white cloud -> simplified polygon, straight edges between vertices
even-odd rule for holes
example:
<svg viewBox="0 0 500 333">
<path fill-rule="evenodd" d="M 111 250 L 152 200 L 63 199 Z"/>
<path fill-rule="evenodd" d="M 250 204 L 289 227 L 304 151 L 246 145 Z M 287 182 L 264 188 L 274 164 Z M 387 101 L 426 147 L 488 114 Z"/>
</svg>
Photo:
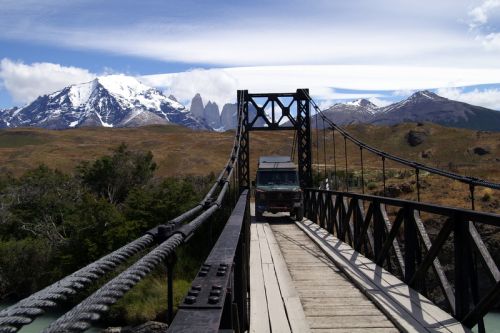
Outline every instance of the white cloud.
<svg viewBox="0 0 500 333">
<path fill-rule="evenodd" d="M 469 24 L 470 28 L 473 29 L 477 28 L 482 25 L 486 24 L 488 20 L 488 13 L 494 8 L 500 6 L 500 0 L 485 0 L 481 5 L 470 10 L 468 14 L 471 18 L 471 22 Z"/>
<path fill-rule="evenodd" d="M 236 101 L 237 80 L 231 75 L 220 69 L 212 69 L 208 70 L 200 69 L 194 69 L 186 72 L 174 74 L 154 75 L 141 77 L 141 81 L 145 84 L 153 86 L 161 89 L 165 89 L 165 96 L 174 95 L 178 101 L 189 107 L 192 98 L 199 92 L 205 105 L 210 101 L 218 104 L 220 112 L 225 103 L 234 102 Z"/>
<path fill-rule="evenodd" d="M 380 99 L 376 97 L 372 97 L 368 99 L 370 102 L 380 107 L 384 107 L 393 103 L 393 102 L 385 100 Z"/>
<path fill-rule="evenodd" d="M 500 110 L 500 89 L 496 88 L 480 90 L 476 89 L 468 92 L 464 92 L 464 88 L 441 88 L 437 90 L 437 94 L 446 98 L 467 103 L 469 104 L 481 106 L 492 109 Z"/>
<path fill-rule="evenodd" d="M 478 37 L 478 39 L 480 39 L 482 44 L 486 49 L 491 50 L 500 50 L 500 33 L 492 33 L 483 37 Z"/>
<path fill-rule="evenodd" d="M 320 102 L 318 106 L 321 109 L 319 110 L 324 110 L 332 106 L 336 103 L 337 103 L 336 101 L 329 99 L 327 100 L 320 100 Z"/>
<path fill-rule="evenodd" d="M 476 35 L 475 39 L 481 43 L 484 48 L 491 51 L 500 50 L 500 33 L 487 33 L 494 29 L 498 29 L 498 27 L 493 27 L 488 24 L 490 14 L 491 14 L 493 9 L 500 6 L 500 0 L 485 0 L 481 5 L 470 10 L 468 14 L 471 18 L 469 22 L 470 31 Z"/>
<path fill-rule="evenodd" d="M 14 102 L 26 103 L 32 101 L 41 95 L 52 93 L 65 87 L 71 85 L 91 81 L 97 76 L 91 73 L 87 70 L 74 67 L 65 67 L 58 64 L 46 63 L 35 63 L 28 65 L 20 61 L 16 62 L 6 58 L 0 61 L 0 77 L 3 81 L 2 85 L 4 86 L 12 97 Z"/>
<path fill-rule="evenodd" d="M 404 89 L 402 90 L 397 90 L 392 93 L 392 96 L 399 96 L 401 97 L 413 95 L 414 91 L 410 89 Z"/>
<path fill-rule="evenodd" d="M 500 69 L 468 68 L 453 68 L 414 66 L 393 66 L 383 65 L 377 66 L 355 65 L 319 65 L 317 66 L 270 66 L 227 68 L 223 70 L 238 80 L 238 89 L 247 89 L 252 92 L 292 92 L 299 88 L 310 88 L 310 94 L 321 99 L 337 99 L 377 97 L 385 97 L 380 95 L 368 94 L 349 96 L 345 94 L 339 96 L 333 88 L 372 91 L 416 90 L 431 89 L 441 87 L 452 87 L 469 86 L 483 84 L 500 84 Z"/>
</svg>

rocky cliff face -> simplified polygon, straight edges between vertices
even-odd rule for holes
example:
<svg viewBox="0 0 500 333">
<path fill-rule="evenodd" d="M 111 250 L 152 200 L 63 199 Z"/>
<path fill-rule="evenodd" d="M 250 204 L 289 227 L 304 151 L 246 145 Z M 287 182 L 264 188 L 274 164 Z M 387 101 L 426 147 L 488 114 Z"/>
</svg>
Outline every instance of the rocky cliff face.
<svg viewBox="0 0 500 333">
<path fill-rule="evenodd" d="M 197 116 L 204 118 L 205 114 L 204 113 L 204 108 L 202 99 L 200 95 L 201 94 L 196 94 L 193 98 L 191 103 L 190 112 Z"/>
<path fill-rule="evenodd" d="M 237 105 L 228 103 L 224 105 L 224 106 L 221 113 L 221 126 L 227 129 L 233 129 L 237 127 Z"/>
<path fill-rule="evenodd" d="M 208 122 L 214 129 L 217 129 L 221 127 L 221 118 L 219 113 L 219 109 L 218 105 L 214 102 L 209 101 L 205 107 L 205 117 L 204 117 Z"/>
</svg>

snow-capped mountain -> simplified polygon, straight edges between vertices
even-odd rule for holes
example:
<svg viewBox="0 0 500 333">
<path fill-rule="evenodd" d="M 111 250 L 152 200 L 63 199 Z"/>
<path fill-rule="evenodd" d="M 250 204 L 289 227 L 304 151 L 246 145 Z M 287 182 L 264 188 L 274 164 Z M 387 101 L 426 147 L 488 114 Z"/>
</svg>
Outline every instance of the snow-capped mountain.
<svg viewBox="0 0 500 333">
<path fill-rule="evenodd" d="M 337 103 L 323 111 L 324 115 L 338 125 L 343 126 L 355 123 L 369 123 L 382 109 L 366 99 L 358 99 L 358 100 L 346 103 Z M 316 128 L 316 115 L 312 117 L 311 124 L 311 128 Z M 322 128 L 321 118 L 318 118 L 318 127 Z"/>
<path fill-rule="evenodd" d="M 415 93 L 407 99 L 397 103 L 392 104 L 383 108 L 378 116 L 373 119 L 370 123 L 376 125 L 390 125 L 401 122 L 430 121 L 445 126 L 468 128 L 472 129 L 500 131 L 500 113 L 497 111 L 460 102 L 448 99 L 426 90 Z"/>
<path fill-rule="evenodd" d="M 186 126 L 193 129 L 212 130 L 211 126 L 203 119 L 194 115 L 174 98 L 167 98 L 157 89 L 144 85 L 134 78 L 123 75 L 111 75 L 97 78 L 90 82 L 70 86 L 51 94 L 42 96 L 21 108 L 14 108 L 3 110 L 0 114 L 0 128 L 32 126 L 48 129 L 62 129 L 85 126 L 126 127 L 132 127 L 153 124 L 177 124 Z"/>
</svg>

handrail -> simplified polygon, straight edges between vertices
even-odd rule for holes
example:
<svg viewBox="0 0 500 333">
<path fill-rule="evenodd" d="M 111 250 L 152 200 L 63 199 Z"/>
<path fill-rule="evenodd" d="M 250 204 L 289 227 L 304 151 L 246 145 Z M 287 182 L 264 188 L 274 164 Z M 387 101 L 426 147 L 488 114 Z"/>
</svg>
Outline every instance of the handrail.
<svg viewBox="0 0 500 333">
<path fill-rule="evenodd" d="M 248 326 L 247 309 L 247 293 L 249 253 L 249 226 L 250 222 L 249 201 L 249 192 L 247 188 L 241 195 L 235 208 L 210 255 L 200 269 L 188 292 L 179 306 L 179 310 L 174 320 L 170 326 L 167 332 L 211 332 L 215 333 L 225 329 L 237 332 L 242 331 Z"/>
<path fill-rule="evenodd" d="M 500 272 L 475 225 L 487 225 L 500 227 L 500 215 L 496 214 L 383 197 L 344 192 L 307 188 L 305 192 L 305 210 L 309 219 L 351 246 L 378 265 L 401 277 L 405 283 L 426 296 L 431 283 L 428 279 L 430 268 L 452 315 L 469 329 L 482 322 L 482 318 L 500 299 Z M 446 219 L 432 242 L 420 217 L 422 213 L 438 214 Z M 445 270 L 438 257 L 446 244 L 453 249 L 454 256 L 447 261 L 447 268 L 453 260 L 453 280 L 449 281 Z M 478 274 L 482 274 L 491 281 L 491 286 L 485 290 L 486 286 L 484 282 L 479 283 Z M 393 207 L 398 212 L 391 222 L 385 207 Z M 448 239 L 453 231 L 453 241 Z M 468 307 L 473 302 L 473 308 Z"/>
</svg>

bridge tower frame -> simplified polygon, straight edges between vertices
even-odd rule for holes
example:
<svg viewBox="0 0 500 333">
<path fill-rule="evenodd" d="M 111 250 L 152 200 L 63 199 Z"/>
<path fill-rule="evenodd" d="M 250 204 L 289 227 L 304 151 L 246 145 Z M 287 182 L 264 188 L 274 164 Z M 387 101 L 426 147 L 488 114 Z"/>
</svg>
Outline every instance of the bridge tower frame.
<svg viewBox="0 0 500 333">
<path fill-rule="evenodd" d="M 298 158 L 297 162 L 299 169 L 299 177 L 301 181 L 301 186 L 306 187 L 312 187 L 312 158 L 311 135 L 310 116 L 309 89 L 297 89 L 296 93 L 255 93 L 251 94 L 246 90 L 238 90 L 237 94 L 238 100 L 238 113 L 241 109 L 241 132 L 240 148 L 238 156 L 239 190 L 241 192 L 250 188 L 250 172 L 249 133 L 254 130 L 265 131 L 288 130 L 295 130 L 297 134 L 297 152 Z M 258 105 L 253 98 L 262 98 L 266 99 L 262 106 Z M 256 110 L 256 115 L 250 115 L 249 108 L 249 104 L 253 105 Z M 265 108 L 271 106 L 270 120 L 265 116 Z M 291 102 L 286 106 L 280 98 L 292 98 Z M 297 111 L 295 118 L 290 111 L 296 103 Z M 278 117 L 275 111 L 276 104 L 281 109 L 282 114 Z M 289 120 L 291 125 L 283 126 L 279 124 L 285 119 Z M 261 118 L 267 126 L 257 126 L 256 123 Z"/>
</svg>

